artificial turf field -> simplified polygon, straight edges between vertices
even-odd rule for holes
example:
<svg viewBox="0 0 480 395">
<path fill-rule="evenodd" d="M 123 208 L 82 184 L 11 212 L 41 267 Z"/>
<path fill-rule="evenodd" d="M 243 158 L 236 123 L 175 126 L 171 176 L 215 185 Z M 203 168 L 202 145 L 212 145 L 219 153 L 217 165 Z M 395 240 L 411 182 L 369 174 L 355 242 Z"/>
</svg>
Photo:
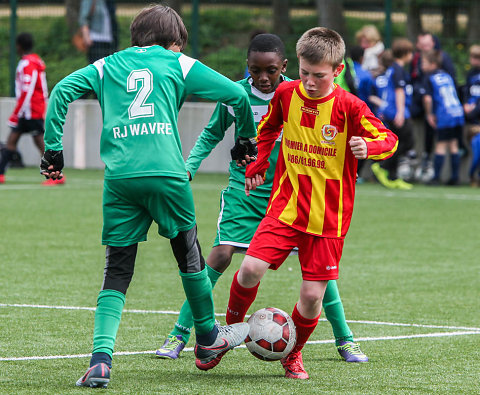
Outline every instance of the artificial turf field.
<svg viewBox="0 0 480 395">
<path fill-rule="evenodd" d="M 389 191 L 375 184 L 358 185 L 354 214 L 341 261 L 339 287 L 349 324 L 370 362 L 362 364 L 344 363 L 334 348 L 330 324 L 322 319 L 303 352 L 305 367 L 311 378 L 306 381 L 286 380 L 280 363 L 258 361 L 243 347 L 229 352 L 215 369 L 204 373 L 195 368 L 191 341 L 178 361 L 156 359 L 152 352 L 161 344 L 173 325 L 184 297 L 177 269 L 168 240 L 157 237 L 155 225 L 150 230 L 149 241 L 140 245 L 133 281 L 130 286 L 117 340 L 111 380 L 107 392 L 114 394 L 409 394 L 480 394 L 480 260 L 479 255 L 480 189 L 417 186 L 411 191 Z M 78 388 L 74 385 L 88 365 L 93 329 L 94 307 L 103 276 L 104 248 L 100 245 L 101 223 L 102 171 L 66 170 L 68 184 L 58 187 L 41 187 L 37 169 L 11 169 L 7 174 L 7 183 L 0 186 L 1 241 L 0 246 L 0 394 L 74 394 L 105 390 Z M 249 312 L 272 305 L 290 313 L 298 296 L 300 276 L 297 258 L 291 256 L 277 272 L 269 271 L 262 282 L 257 299 Z M 218 211 L 219 192 L 227 183 L 226 175 L 198 174 L 192 185 L 195 196 L 200 243 L 207 256 L 214 238 Z M 230 267 L 214 289 L 216 312 L 223 323 L 231 278 L 241 263 L 242 255 L 236 255 Z"/>
</svg>

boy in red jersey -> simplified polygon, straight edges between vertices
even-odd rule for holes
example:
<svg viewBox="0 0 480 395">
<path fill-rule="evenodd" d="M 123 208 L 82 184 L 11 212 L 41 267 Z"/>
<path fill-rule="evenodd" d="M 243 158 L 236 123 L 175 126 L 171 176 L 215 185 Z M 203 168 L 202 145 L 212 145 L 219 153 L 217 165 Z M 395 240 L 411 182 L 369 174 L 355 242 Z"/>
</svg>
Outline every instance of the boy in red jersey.
<svg viewBox="0 0 480 395">
<path fill-rule="evenodd" d="M 48 95 L 45 68 L 45 64 L 39 56 L 32 52 L 34 44 L 33 38 L 30 33 L 20 33 L 16 39 L 16 46 L 17 52 L 21 57 L 16 70 L 15 83 L 16 96 L 17 100 L 15 107 L 6 124 L 12 128 L 7 140 L 6 147 L 3 153 L 0 162 L 0 183 L 5 183 L 5 172 L 8 165 L 16 153 L 18 142 L 22 134 L 30 133 L 36 146 L 42 155 L 44 151 L 44 142 L 43 142 L 46 101 Z M 64 182 L 63 178 L 62 180 L 50 180 L 46 185 L 55 184 Z"/>
<path fill-rule="evenodd" d="M 287 378 L 308 379 L 308 375 L 303 366 L 301 350 L 316 326 L 320 315 L 322 300 L 328 280 L 337 279 L 344 238 L 349 227 L 353 209 L 357 163 L 358 159 L 386 159 L 394 153 L 397 147 L 397 137 L 374 116 L 363 101 L 334 84 L 334 79 L 343 69 L 342 61 L 345 51 L 344 41 L 338 33 L 330 29 L 317 27 L 305 32 L 297 43 L 296 49 L 299 60 L 300 80 L 282 83 L 277 89 L 257 130 L 258 160 L 247 166 L 245 180 L 246 195 L 263 183 L 271 150 L 283 127 L 283 136 L 270 199 L 265 217 L 260 224 L 252 240 L 246 256 L 232 283 L 227 311 L 227 323 L 241 322 L 255 299 L 260 280 L 269 268 L 276 270 L 284 261 L 294 247 L 298 247 L 303 279 L 299 299 L 293 310 L 292 317 L 297 329 L 297 344 L 290 354 L 281 361 Z"/>
</svg>

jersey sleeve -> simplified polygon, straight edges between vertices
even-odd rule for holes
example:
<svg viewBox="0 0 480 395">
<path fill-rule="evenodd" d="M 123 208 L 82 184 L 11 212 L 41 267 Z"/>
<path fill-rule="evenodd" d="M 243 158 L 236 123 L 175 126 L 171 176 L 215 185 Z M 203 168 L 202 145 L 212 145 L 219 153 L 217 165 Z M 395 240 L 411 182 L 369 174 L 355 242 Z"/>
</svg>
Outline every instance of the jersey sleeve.
<svg viewBox="0 0 480 395">
<path fill-rule="evenodd" d="M 21 80 L 17 90 L 19 94 L 15 107 L 7 123 L 8 125 L 13 127 L 17 126 L 18 122 L 18 115 L 24 104 L 27 96 L 32 96 L 38 77 L 38 71 L 34 63 L 27 60 L 22 60 L 29 63 L 22 69 Z"/>
<path fill-rule="evenodd" d="M 45 140 L 45 149 L 59 150 L 63 149 L 62 143 L 63 127 L 68 109 L 68 105 L 86 93 L 93 90 L 99 95 L 99 69 L 92 64 L 82 69 L 78 70 L 66 77 L 57 84 L 51 93 L 46 114 L 44 142 Z"/>
<path fill-rule="evenodd" d="M 403 70 L 399 67 L 394 67 L 393 69 L 392 82 L 393 80 L 394 89 L 400 88 L 404 89 L 405 88 L 407 84 Z"/>
<path fill-rule="evenodd" d="M 433 94 L 433 89 L 431 81 L 429 75 L 425 75 L 422 82 L 422 90 L 421 92 L 423 97 L 425 95 L 432 96 Z"/>
<path fill-rule="evenodd" d="M 243 137 L 250 138 L 255 136 L 255 125 L 248 95 L 243 87 L 196 60 L 188 57 L 183 54 L 178 58 L 184 74 L 186 94 L 194 94 L 200 97 L 232 106 L 234 110 L 238 134 Z"/>
<path fill-rule="evenodd" d="M 269 165 L 268 160 L 278 137 L 283 127 L 283 114 L 281 100 L 281 89 L 278 88 L 269 104 L 267 113 L 262 118 L 262 119 L 258 125 L 256 138 L 258 151 L 257 160 L 249 164 L 246 169 L 245 177 L 254 177 L 257 173 L 264 177 Z"/>
<path fill-rule="evenodd" d="M 359 102 L 354 105 L 352 113 L 355 115 L 353 120 L 355 128 L 358 130 L 358 135 L 364 139 L 367 145 L 367 159 L 380 160 L 386 159 L 392 156 L 397 149 L 398 143 L 398 138 L 393 132 L 386 128 L 384 124 L 379 119 L 374 116 L 365 103 L 359 101 Z"/>
<path fill-rule="evenodd" d="M 224 137 L 227 129 L 231 126 L 235 119 L 233 115 L 230 114 L 226 105 L 222 103 L 218 103 L 207 126 L 203 129 L 190 153 L 186 162 L 186 169 L 190 174 L 193 179 L 201 163 Z"/>
</svg>

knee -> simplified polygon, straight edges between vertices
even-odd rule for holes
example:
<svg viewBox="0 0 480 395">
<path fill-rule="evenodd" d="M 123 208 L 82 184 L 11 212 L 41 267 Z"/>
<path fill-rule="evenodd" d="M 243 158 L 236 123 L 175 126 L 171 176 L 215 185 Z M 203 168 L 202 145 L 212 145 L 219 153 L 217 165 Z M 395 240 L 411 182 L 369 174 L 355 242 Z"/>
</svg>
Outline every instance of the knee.
<svg viewBox="0 0 480 395">
<path fill-rule="evenodd" d="M 239 274 L 239 280 L 242 286 L 249 288 L 255 286 L 262 278 L 265 271 L 263 265 L 260 265 L 259 260 L 251 257 L 250 256 L 246 256 L 241 266 Z"/>
<path fill-rule="evenodd" d="M 221 248 L 225 246 L 219 246 L 214 248 L 207 259 L 207 264 L 213 269 L 221 273 L 223 273 L 229 266 L 232 260 L 233 248 Z M 227 246 L 230 247 L 232 246 Z"/>
<path fill-rule="evenodd" d="M 118 291 L 125 295 L 133 276 L 135 261 L 138 244 L 125 247 L 119 247 L 107 246 L 106 251 L 106 263 L 104 271 L 104 280 L 102 289 L 110 289 Z"/>
<path fill-rule="evenodd" d="M 303 305 L 308 306 L 316 306 L 321 304 L 323 299 L 323 295 L 316 290 L 314 289 L 303 289 L 300 295 L 300 299 Z"/>
<path fill-rule="evenodd" d="M 205 268 L 205 263 L 197 237 L 196 225 L 195 227 L 187 231 L 179 232 L 177 236 L 170 240 L 171 246 L 179 268 L 182 273 L 197 273 L 201 271 Z"/>
</svg>

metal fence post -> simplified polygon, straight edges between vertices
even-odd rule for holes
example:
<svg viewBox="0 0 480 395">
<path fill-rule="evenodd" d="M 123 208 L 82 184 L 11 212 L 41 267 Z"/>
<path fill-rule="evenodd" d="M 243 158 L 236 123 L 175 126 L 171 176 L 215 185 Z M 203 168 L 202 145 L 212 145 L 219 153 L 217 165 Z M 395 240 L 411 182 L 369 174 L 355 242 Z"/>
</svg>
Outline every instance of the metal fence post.
<svg viewBox="0 0 480 395">
<path fill-rule="evenodd" d="M 10 0 L 10 6 L 11 10 L 10 17 L 10 36 L 9 45 L 10 49 L 9 58 L 9 78 L 10 92 L 10 96 L 15 97 L 15 83 L 16 61 L 16 39 L 17 31 L 16 33 L 17 11 L 17 0 Z"/>
<path fill-rule="evenodd" d="M 392 0 L 385 0 L 385 44 L 386 48 L 390 48 L 391 47 L 392 35 L 392 22 L 391 18 L 392 4 Z"/>
</svg>

